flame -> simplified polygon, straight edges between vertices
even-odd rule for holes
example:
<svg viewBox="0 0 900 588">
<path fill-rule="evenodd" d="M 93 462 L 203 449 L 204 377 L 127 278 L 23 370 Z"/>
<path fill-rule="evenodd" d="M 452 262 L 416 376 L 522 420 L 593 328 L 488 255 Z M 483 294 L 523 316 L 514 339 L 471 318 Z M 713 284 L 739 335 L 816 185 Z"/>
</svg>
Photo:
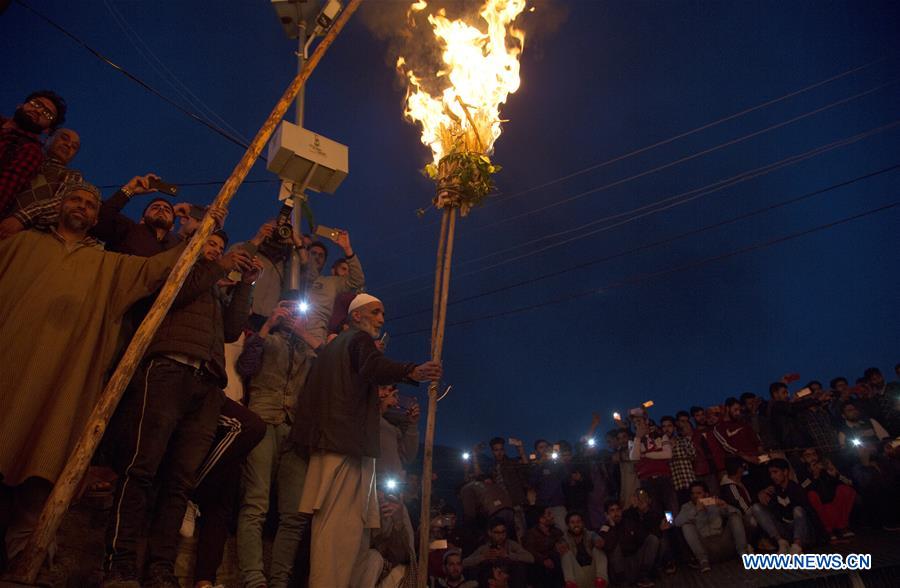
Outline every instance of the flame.
<svg viewBox="0 0 900 588">
<path fill-rule="evenodd" d="M 524 33 L 511 24 L 526 7 L 526 0 L 486 0 L 479 14 L 482 21 L 476 26 L 460 19 L 450 20 L 443 9 L 427 17 L 442 51 L 443 69 L 435 72 L 413 72 L 401 55 L 396 65 L 409 81 L 404 114 L 406 118 L 421 125 L 423 143 L 431 149 L 435 165 L 448 153 L 468 151 L 489 154 L 501 132 L 500 105 L 520 87 L 519 58 L 524 46 Z M 441 93 L 434 96 L 423 87 L 424 83 L 439 80 L 446 86 Z M 410 13 L 424 11 L 428 0 L 419 0 L 411 6 Z"/>
</svg>

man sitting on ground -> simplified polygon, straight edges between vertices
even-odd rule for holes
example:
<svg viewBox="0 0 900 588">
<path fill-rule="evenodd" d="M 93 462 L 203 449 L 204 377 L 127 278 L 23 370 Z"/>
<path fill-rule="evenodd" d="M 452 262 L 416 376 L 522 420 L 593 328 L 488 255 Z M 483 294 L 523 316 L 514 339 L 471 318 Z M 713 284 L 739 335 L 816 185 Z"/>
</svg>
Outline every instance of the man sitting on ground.
<svg viewBox="0 0 900 588">
<path fill-rule="evenodd" d="M 652 588 L 655 584 L 649 579 L 659 551 L 659 540 L 657 536 L 646 531 L 637 518 L 630 516 L 626 517 L 618 501 L 611 499 L 606 504 L 607 523 L 600 528 L 600 536 L 603 540 L 603 548 L 612 567 L 614 581 L 636 582 L 638 588 Z"/>
<path fill-rule="evenodd" d="M 505 522 L 499 519 L 493 519 L 488 526 L 488 542 L 479 547 L 475 552 L 463 561 L 463 565 L 468 568 L 480 568 L 493 562 L 499 560 L 509 565 L 510 585 L 523 587 L 527 585 L 526 578 L 525 565 L 534 563 L 534 557 L 518 543 L 508 539 L 508 530 Z"/>
<path fill-rule="evenodd" d="M 710 572 L 710 551 L 718 559 L 724 559 L 733 554 L 751 553 L 752 549 L 747 544 L 745 531 L 740 511 L 730 506 L 720 498 L 710 498 L 708 488 L 704 482 L 696 481 L 691 484 L 691 501 L 683 505 L 674 522 L 681 529 L 690 548 L 700 565 L 701 573 Z"/>
<path fill-rule="evenodd" d="M 562 531 L 555 526 L 553 513 L 550 508 L 544 508 L 537 524 L 525 533 L 522 545 L 533 555 L 536 562 L 531 574 L 532 585 L 539 586 L 557 586 L 562 583 L 560 571 L 559 555 L 556 549 L 556 545 L 563 537 Z"/>
<path fill-rule="evenodd" d="M 798 477 L 801 481 L 800 485 L 807 491 L 807 497 L 829 535 L 829 540 L 833 544 L 852 538 L 855 534 L 848 529 L 850 516 L 856 496 L 851 480 L 839 472 L 831 460 L 822 457 L 815 448 L 807 448 L 802 452 L 803 470 Z"/>
<path fill-rule="evenodd" d="M 463 574 L 463 566 L 461 553 L 459 549 L 450 549 L 444 554 L 443 561 L 443 567 L 444 577 L 437 580 L 437 586 L 441 588 L 478 588 L 478 582 L 473 580 L 466 580 Z"/>
<path fill-rule="evenodd" d="M 779 553 L 788 553 L 797 554 L 802 553 L 803 545 L 809 543 L 810 529 L 808 518 L 809 506 L 804 491 L 797 482 L 790 480 L 789 474 L 790 466 L 786 459 L 776 458 L 767 463 L 772 484 L 758 493 L 759 502 L 752 507 L 752 513 L 762 529 L 770 538 L 776 541 L 779 547 Z M 785 537 L 792 537 L 791 544 Z"/>
<path fill-rule="evenodd" d="M 602 550 L 604 542 L 597 534 L 585 528 L 582 515 L 577 512 L 569 512 L 566 517 L 568 528 L 560 544 L 561 562 L 566 588 L 605 588 L 608 584 L 608 564 L 606 555 Z"/>
</svg>

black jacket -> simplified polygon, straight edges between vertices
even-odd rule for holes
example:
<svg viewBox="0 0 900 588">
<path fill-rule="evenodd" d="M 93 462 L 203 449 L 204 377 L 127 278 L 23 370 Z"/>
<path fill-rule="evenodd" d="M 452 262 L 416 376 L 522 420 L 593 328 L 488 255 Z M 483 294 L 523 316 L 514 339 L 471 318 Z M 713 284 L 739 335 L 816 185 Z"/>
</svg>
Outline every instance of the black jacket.
<svg viewBox="0 0 900 588">
<path fill-rule="evenodd" d="M 216 285 L 217 281 L 225 277 L 225 271 L 219 264 L 201 259 L 196 264 L 186 279 L 169 312 L 163 320 L 147 351 L 146 356 L 172 353 L 185 355 L 204 362 L 217 379 L 217 385 L 224 388 L 227 383 L 224 354 L 224 343 L 237 340 L 249 316 L 252 285 L 241 283 L 234 287 L 230 301 L 226 301 L 224 296 Z"/>
<path fill-rule="evenodd" d="M 290 436 L 299 449 L 310 451 L 322 450 L 357 457 L 380 457 L 380 418 L 377 387 L 405 380 L 416 364 L 411 363 L 398 363 L 389 359 L 376 349 L 373 338 L 364 332 L 352 327 L 321 349 L 305 386 L 298 397 L 295 420 Z"/>
<path fill-rule="evenodd" d="M 604 539 L 604 551 L 611 554 L 617 547 L 621 547 L 623 556 L 631 556 L 639 550 L 650 533 L 647 523 L 642 518 L 636 508 L 632 507 L 625 510 L 619 523 L 613 526 L 609 522 L 601 527 L 599 535 Z"/>
</svg>

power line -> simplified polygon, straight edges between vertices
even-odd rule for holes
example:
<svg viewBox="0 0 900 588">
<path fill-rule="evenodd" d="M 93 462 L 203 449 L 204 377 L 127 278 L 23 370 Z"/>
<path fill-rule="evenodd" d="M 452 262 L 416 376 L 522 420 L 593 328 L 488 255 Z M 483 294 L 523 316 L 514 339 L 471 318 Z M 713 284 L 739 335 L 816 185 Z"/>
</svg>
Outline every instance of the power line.
<svg viewBox="0 0 900 588">
<path fill-rule="evenodd" d="M 802 94 L 871 67 L 886 60 L 886 56 L 850 69 L 825 79 L 734 113 L 649 145 L 589 166 L 546 182 L 537 186 L 518 191 L 503 198 L 501 192 L 493 196 L 498 200 L 489 199 L 482 208 L 505 202 L 514 197 L 542 189 L 626 159 L 719 125 L 723 123 Z M 439 224 L 437 221 L 411 229 L 410 233 Z"/>
<path fill-rule="evenodd" d="M 900 79 L 896 79 L 865 91 L 857 93 L 800 115 L 714 146 L 650 169 L 580 193 L 538 208 L 476 227 L 472 230 L 477 231 L 503 224 L 577 200 L 589 195 L 638 179 L 728 147 L 810 117 L 858 99 L 898 83 Z"/>
<path fill-rule="evenodd" d="M 815 190 L 793 198 L 770 205 L 727 219 L 667 238 L 649 243 L 613 254 L 599 257 L 568 267 L 479 293 L 450 301 L 448 305 L 455 305 L 506 291 L 548 279 L 605 262 L 642 252 L 686 238 L 694 236 L 731 224 L 806 200 L 861 181 L 900 169 L 900 163 L 892 165 L 821 189 Z M 399 320 L 429 312 L 433 309 L 427 308 L 394 317 L 391 320 Z"/>
<path fill-rule="evenodd" d="M 460 326 L 491 319 L 503 317 L 585 297 L 606 292 L 613 289 L 644 282 L 684 271 L 698 268 L 711 263 L 769 247 L 870 216 L 891 209 L 900 205 L 900 200 L 828 223 L 771 240 L 761 242 L 742 248 L 679 266 L 660 271 L 615 282 L 602 287 L 582 291 L 563 297 L 547 301 L 449 323 L 448 326 Z M 392 336 L 399 337 L 430 332 L 429 328 L 398 333 Z"/>
<path fill-rule="evenodd" d="M 626 219 L 555 243 L 551 243 L 526 253 L 501 260 L 478 269 L 458 274 L 457 278 L 466 277 L 518 261 L 555 248 L 623 225 L 677 206 L 683 205 L 702 197 L 812 158 L 832 150 L 851 144 L 900 125 L 900 119 L 895 121 L 813 149 L 715 182 L 626 211 L 596 219 L 578 227 L 561 231 L 530 240 L 524 243 L 458 262 L 457 268 L 498 255 L 522 249 L 541 241 L 561 236 L 625 216 L 634 215 Z M 430 273 L 419 275 L 390 283 L 380 287 L 381 290 L 430 277 Z M 407 292 L 411 295 L 425 289 L 424 287 Z M 652 209 L 641 214 L 634 214 L 648 209 Z"/>
<path fill-rule="evenodd" d="M 170 98 L 137 76 L 120 66 L 90 46 L 80 38 L 22 0 L 16 0 L 17 3 L 55 28 L 100 60 L 118 71 L 154 95 L 163 100 L 178 110 L 231 142 L 245 149 L 250 148 L 247 144 L 203 117 L 186 108 L 174 100 Z M 265 160 L 264 156 L 260 155 L 261 159 Z"/>
<path fill-rule="evenodd" d="M 819 87 L 866 69 L 887 59 L 885 56 L 860 66 L 856 67 L 807 86 L 724 117 L 649 145 L 589 166 L 547 182 L 511 194 L 493 203 L 499 204 L 512 198 L 536 191 L 601 168 L 689 136 L 772 105 L 802 94 Z"/>
<path fill-rule="evenodd" d="M 123 34 L 125 38 L 137 51 L 157 74 L 178 94 L 191 105 L 217 121 L 231 133 L 246 143 L 250 141 L 200 98 L 159 58 L 148 44 L 143 39 L 137 30 L 131 26 L 127 19 L 115 5 L 112 0 L 104 0 L 104 4 Z"/>
<path fill-rule="evenodd" d="M 210 180 L 208 181 L 199 181 L 183 182 L 173 181 L 172 183 L 180 187 L 216 186 L 224 184 L 226 180 Z M 242 182 L 242 184 L 252 184 L 275 183 L 279 183 L 281 179 L 247 179 Z M 99 185 L 97 187 L 101 189 L 111 189 L 120 187 L 124 184 L 118 184 L 113 183 L 109 184 Z"/>
</svg>

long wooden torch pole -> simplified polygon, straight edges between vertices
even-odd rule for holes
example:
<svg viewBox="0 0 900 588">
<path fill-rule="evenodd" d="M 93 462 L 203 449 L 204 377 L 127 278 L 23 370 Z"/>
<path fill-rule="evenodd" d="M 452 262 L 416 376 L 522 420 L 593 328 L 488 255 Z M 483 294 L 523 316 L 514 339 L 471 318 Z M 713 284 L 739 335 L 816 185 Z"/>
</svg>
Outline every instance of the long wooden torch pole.
<svg viewBox="0 0 900 588">
<path fill-rule="evenodd" d="M 438 248 L 436 267 L 431 349 L 433 360 L 440 361 L 442 352 L 446 320 L 446 311 L 455 233 L 456 208 L 451 206 L 444 209 Z M 420 588 L 426 588 L 428 576 L 428 559 L 430 543 L 431 505 L 433 460 L 433 451 L 435 432 L 439 382 L 434 381 L 429 384 L 428 392 L 429 398 L 423 456 L 422 489 L 422 498 L 420 516 L 420 534 L 418 572 L 418 580 Z"/>
<path fill-rule="evenodd" d="M 46 556 L 48 546 L 51 542 L 97 447 L 112 414 L 146 350 L 192 267 L 202 247 L 214 229 L 214 221 L 207 216 L 179 258 L 151 309 L 140 326 L 94 408 L 78 442 L 74 448 L 43 509 L 34 532 L 6 578 L 16 582 L 33 583 Z M 351 0 L 281 97 L 216 197 L 212 205 L 226 208 L 301 88 L 362 0 Z"/>
</svg>

